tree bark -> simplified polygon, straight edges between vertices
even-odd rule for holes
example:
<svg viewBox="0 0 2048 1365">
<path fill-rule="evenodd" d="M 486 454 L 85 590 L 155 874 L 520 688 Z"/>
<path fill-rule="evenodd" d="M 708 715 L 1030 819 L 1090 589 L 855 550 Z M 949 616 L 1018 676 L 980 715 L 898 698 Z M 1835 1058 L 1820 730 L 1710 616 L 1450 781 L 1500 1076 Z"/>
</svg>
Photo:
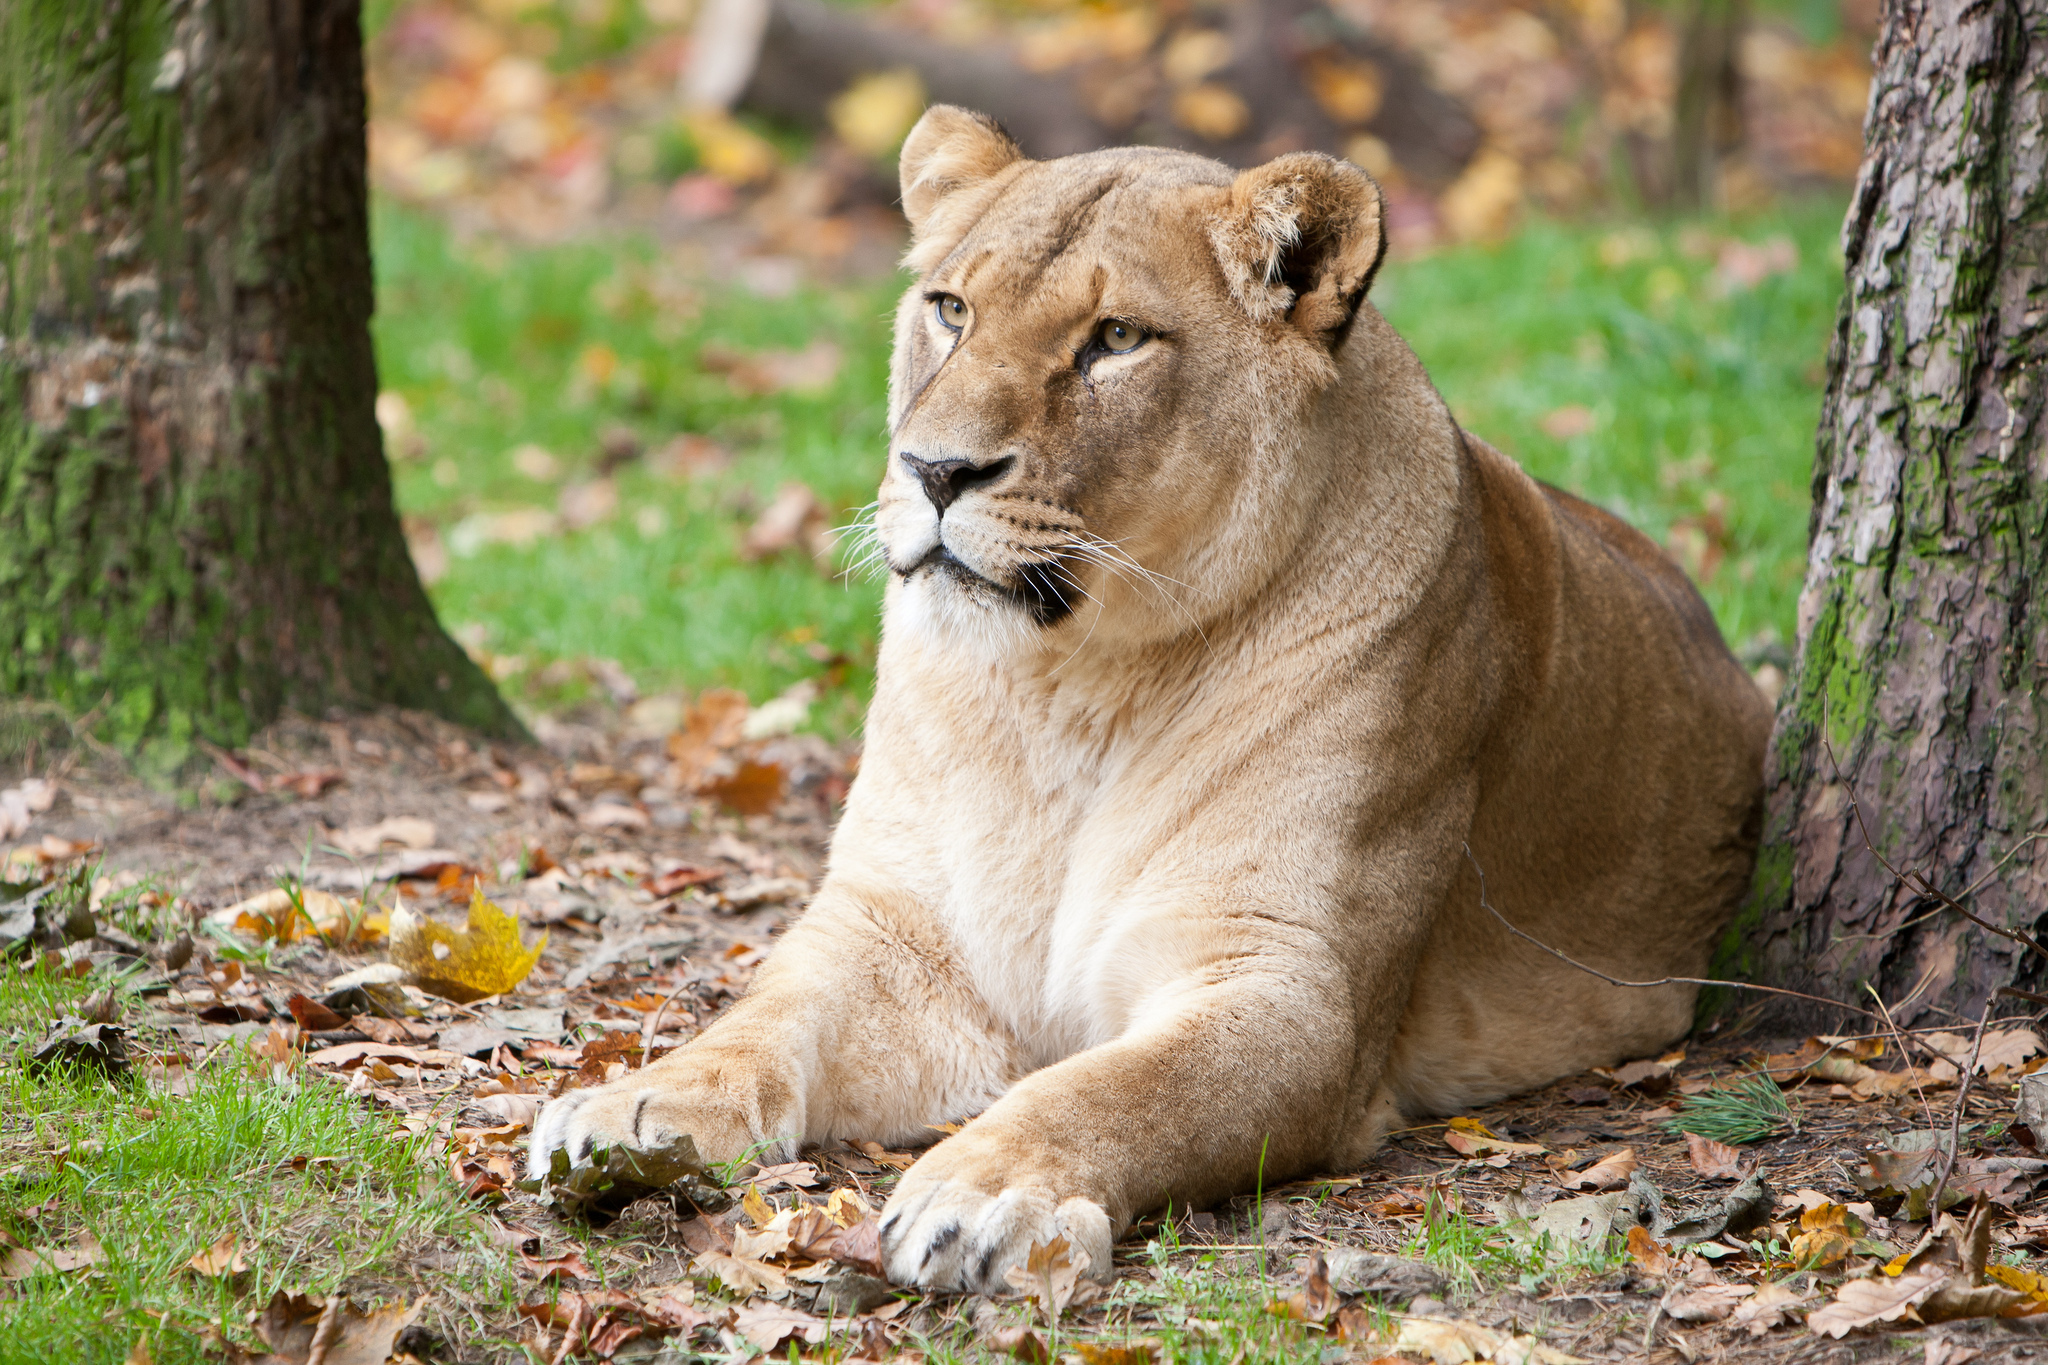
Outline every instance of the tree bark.
<svg viewBox="0 0 2048 1365">
<path fill-rule="evenodd" d="M 1739 49 L 1745 23 L 1744 0 L 1691 0 L 1682 34 L 1672 140 L 1671 198 L 1673 206 L 1690 211 L 1717 205 L 1720 161 L 1742 141 L 1741 92 Z"/>
<path fill-rule="evenodd" d="M 0 697 L 46 698 L 93 717 L 102 734 L 169 769 L 198 737 L 233 745 L 287 706 L 317 715 L 333 704 L 395 703 L 430 710 L 501 735 L 519 727 L 488 681 L 439 627 L 404 546 L 375 418 L 361 37 L 356 0 L 12 0 L 0 8 L 0 215 Z"/>
<path fill-rule="evenodd" d="M 1814 478 L 1809 569 L 1799 609 L 1799 654 L 1772 745 L 1769 823 L 1752 900 L 1727 947 L 1723 968 L 1866 1007 L 1874 987 L 1901 1019 L 1973 1017 L 2001 985 L 2042 990 L 2041 956 L 1970 922 L 1926 887 L 1961 901 L 1989 923 L 2032 933 L 2048 909 L 2048 845 L 2025 842 L 2048 821 L 2048 611 L 2048 432 L 2043 429 L 2044 292 L 2048 287 L 2048 0 L 1888 0 L 1876 55 L 1865 158 L 1843 233 L 1847 286 L 1833 339 Z M 1868 840 L 1898 871 L 1926 877 L 1927 887 L 1893 876 L 1863 844 Z"/>
</svg>

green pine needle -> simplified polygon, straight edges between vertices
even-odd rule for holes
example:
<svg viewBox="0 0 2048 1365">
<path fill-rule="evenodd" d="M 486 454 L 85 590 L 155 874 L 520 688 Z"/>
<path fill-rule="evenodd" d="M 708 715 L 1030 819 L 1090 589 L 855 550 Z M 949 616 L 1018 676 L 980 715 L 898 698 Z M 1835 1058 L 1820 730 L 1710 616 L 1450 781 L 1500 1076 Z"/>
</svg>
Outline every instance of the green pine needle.
<svg viewBox="0 0 2048 1365">
<path fill-rule="evenodd" d="M 1798 1123 L 1785 1093 L 1767 1072 L 1760 1071 L 1749 1074 L 1726 1086 L 1687 1098 L 1682 1113 L 1664 1124 L 1669 1130 L 1689 1132 L 1723 1143 L 1738 1144 L 1758 1141 L 1781 1132 L 1798 1132 Z"/>
</svg>

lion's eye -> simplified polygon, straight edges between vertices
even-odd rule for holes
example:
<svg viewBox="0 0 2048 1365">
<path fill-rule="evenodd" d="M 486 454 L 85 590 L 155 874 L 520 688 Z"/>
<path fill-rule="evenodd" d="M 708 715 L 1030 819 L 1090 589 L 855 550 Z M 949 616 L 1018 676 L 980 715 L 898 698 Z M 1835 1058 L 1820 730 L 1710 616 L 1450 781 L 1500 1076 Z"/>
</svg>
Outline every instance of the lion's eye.
<svg viewBox="0 0 2048 1365">
<path fill-rule="evenodd" d="M 968 317 L 968 307 L 958 296 L 942 295 L 936 299 L 936 316 L 940 324 L 953 331 L 960 331 Z"/>
<path fill-rule="evenodd" d="M 1113 354 L 1123 354 L 1134 350 L 1147 339 L 1146 334 L 1134 325 L 1120 320 L 1111 320 L 1102 324 L 1098 331 L 1097 342 L 1102 349 Z"/>
</svg>

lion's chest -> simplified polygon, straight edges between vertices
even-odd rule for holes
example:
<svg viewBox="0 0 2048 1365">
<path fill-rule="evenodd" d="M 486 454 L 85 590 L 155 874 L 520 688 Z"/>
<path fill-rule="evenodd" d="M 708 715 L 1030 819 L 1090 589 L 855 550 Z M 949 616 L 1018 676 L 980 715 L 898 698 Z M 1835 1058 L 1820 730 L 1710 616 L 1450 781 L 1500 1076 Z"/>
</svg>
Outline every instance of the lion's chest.
<svg viewBox="0 0 2048 1365">
<path fill-rule="evenodd" d="M 1162 833 L 1147 826 L 1148 786 L 1155 781 L 1147 752 L 1123 746 L 1011 742 L 948 763 L 883 761 L 864 773 L 864 790 L 838 840 L 833 861 L 874 859 L 938 921 L 971 987 L 1037 1066 L 1115 1037 L 1129 1022 L 1132 990 L 1126 985 L 1143 944 L 1133 942 L 1142 872 Z"/>
</svg>

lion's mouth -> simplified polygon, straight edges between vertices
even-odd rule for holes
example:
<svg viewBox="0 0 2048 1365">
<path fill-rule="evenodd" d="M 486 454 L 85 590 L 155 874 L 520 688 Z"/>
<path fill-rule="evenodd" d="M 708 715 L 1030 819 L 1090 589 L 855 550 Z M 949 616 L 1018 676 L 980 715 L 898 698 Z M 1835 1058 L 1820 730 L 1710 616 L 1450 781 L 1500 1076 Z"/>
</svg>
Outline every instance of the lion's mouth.
<svg viewBox="0 0 2048 1365">
<path fill-rule="evenodd" d="M 950 578 L 967 589 L 1007 601 L 1025 610 L 1040 626 L 1050 626 L 1072 615 L 1080 590 L 1059 560 L 1029 561 L 1017 567 L 1015 586 L 996 582 L 968 566 L 941 543 L 903 574 L 906 579 L 924 569 Z"/>
</svg>

